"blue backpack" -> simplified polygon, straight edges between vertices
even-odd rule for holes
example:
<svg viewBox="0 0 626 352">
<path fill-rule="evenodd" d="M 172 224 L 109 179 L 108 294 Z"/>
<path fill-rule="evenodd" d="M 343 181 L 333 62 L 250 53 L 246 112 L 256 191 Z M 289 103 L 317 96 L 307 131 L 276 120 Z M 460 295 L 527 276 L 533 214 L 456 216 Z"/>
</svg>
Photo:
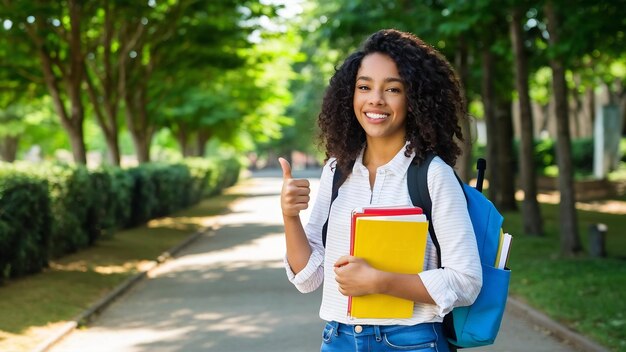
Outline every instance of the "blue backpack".
<svg viewBox="0 0 626 352">
<path fill-rule="evenodd" d="M 466 184 L 457 177 L 466 197 L 469 215 L 471 219 L 475 233 L 482 266 L 483 284 L 480 293 L 472 306 L 458 307 L 444 317 L 443 328 L 449 343 L 453 349 L 483 346 L 493 344 L 500 327 L 506 304 L 511 271 L 494 268 L 499 245 L 503 218 L 492 203 L 481 192 L 486 163 L 483 158 L 478 160 L 478 178 L 476 189 Z M 427 157 L 425 161 L 418 165 L 412 162 L 408 169 L 407 180 L 409 193 L 413 205 L 421 207 L 428 218 L 431 218 L 432 204 L 427 185 L 427 176 L 428 168 L 435 155 L 431 153 Z M 331 206 L 338 194 L 338 189 L 347 177 L 336 168 L 334 174 L 331 201 Z M 441 250 L 431 221 L 429 224 L 429 233 L 438 255 L 439 268 L 441 266 Z M 322 230 L 322 240 L 325 247 L 328 219 Z"/>
</svg>

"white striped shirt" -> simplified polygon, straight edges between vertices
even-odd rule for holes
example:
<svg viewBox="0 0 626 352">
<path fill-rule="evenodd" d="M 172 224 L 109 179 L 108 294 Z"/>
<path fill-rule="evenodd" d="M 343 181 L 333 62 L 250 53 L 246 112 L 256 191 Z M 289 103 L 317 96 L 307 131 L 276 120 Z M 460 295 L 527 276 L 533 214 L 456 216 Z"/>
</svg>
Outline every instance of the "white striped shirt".
<svg viewBox="0 0 626 352">
<path fill-rule="evenodd" d="M 407 171 L 412 159 L 404 156 L 404 146 L 389 163 L 378 168 L 373 188 L 370 188 L 368 169 L 362 163 L 363 150 L 356 160 L 351 174 L 339 189 L 338 196 L 331 206 L 325 249 L 322 244 L 322 228 L 329 214 L 334 168 L 334 159 L 329 160 L 322 172 L 318 194 L 305 230 L 312 251 L 307 266 L 295 276 L 285 258 L 285 266 L 289 280 L 303 293 L 314 291 L 323 283 L 323 296 L 319 316 L 324 320 L 349 324 L 412 325 L 424 322 L 440 322 L 453 307 L 473 304 L 482 284 L 482 271 L 475 238 L 464 195 L 451 167 L 438 157 L 434 158 L 429 167 L 427 181 L 432 203 L 432 221 L 442 253 L 442 268 L 438 268 L 436 250 L 429 237 L 427 247 L 424 271 L 419 274 L 435 305 L 416 302 L 412 317 L 407 319 L 355 319 L 347 316 L 348 298 L 339 292 L 333 269 L 333 265 L 339 257 L 349 254 L 351 213 L 354 208 L 368 206 L 411 205 L 407 182 Z"/>
</svg>

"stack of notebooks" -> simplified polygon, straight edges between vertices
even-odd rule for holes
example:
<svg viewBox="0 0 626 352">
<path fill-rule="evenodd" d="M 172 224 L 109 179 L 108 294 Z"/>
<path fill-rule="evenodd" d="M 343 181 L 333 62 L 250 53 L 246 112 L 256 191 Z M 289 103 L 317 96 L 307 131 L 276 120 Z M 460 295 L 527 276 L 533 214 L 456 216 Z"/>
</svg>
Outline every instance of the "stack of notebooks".
<svg viewBox="0 0 626 352">
<path fill-rule="evenodd" d="M 402 207 L 376 207 L 355 209 L 352 214 L 351 233 L 351 245 L 350 254 L 364 259 L 374 268 L 385 271 L 406 274 L 417 274 L 424 270 L 425 253 L 428 234 L 428 221 L 420 207 L 404 206 Z M 409 318 L 413 315 L 414 301 L 382 294 L 373 294 L 349 298 L 348 305 L 348 317 L 366 319 Z M 501 231 L 500 240 L 496 261 L 493 266 L 500 269 L 506 269 L 512 240 L 512 236 Z"/>
<path fill-rule="evenodd" d="M 371 266 L 377 269 L 390 272 L 409 274 L 416 274 L 423 271 L 425 254 L 428 232 L 428 222 L 420 207 L 382 207 L 380 208 L 364 208 L 354 210 L 352 214 L 351 241 L 351 255 L 365 259 Z M 356 297 L 349 297 L 348 310 L 348 315 L 354 318 L 410 318 L 413 313 L 414 302 L 409 300 L 381 294 L 375 294 Z"/>
<path fill-rule="evenodd" d="M 495 264 L 494 265 L 495 268 L 502 269 L 508 268 L 507 264 L 508 262 L 512 240 L 512 236 L 508 233 L 504 233 L 501 228 L 500 238 L 497 255 Z"/>
</svg>

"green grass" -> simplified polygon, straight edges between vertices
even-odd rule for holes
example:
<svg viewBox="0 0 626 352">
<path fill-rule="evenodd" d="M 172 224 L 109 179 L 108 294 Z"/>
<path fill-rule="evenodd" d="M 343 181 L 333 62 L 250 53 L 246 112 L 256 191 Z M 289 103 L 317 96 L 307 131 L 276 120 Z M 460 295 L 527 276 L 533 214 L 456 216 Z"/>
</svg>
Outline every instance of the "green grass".
<svg viewBox="0 0 626 352">
<path fill-rule="evenodd" d="M 626 350 L 626 267 L 626 216 L 621 215 L 584 211 L 578 211 L 580 241 L 588 254 L 588 227 L 594 223 L 605 223 L 608 227 L 606 239 L 607 258 L 592 258 L 585 254 L 572 258 L 561 255 L 558 216 L 558 205 L 541 204 L 546 236 L 538 238 L 522 235 L 521 213 L 505 213 L 504 229 L 515 235 L 509 265 L 512 270 L 510 292 L 559 322 L 563 323 L 615 351 Z"/>
<path fill-rule="evenodd" d="M 177 245 L 193 233 L 211 222 L 211 217 L 223 213 L 231 202 L 241 195 L 229 194 L 207 199 L 192 207 L 168 217 L 154 220 L 143 226 L 119 232 L 110 237 L 101 239 L 95 246 L 51 262 L 50 268 L 39 274 L 9 281 L 0 288 L 0 351 L 29 351 L 44 340 L 51 332 L 61 324 L 74 318 L 124 281 L 135 274 L 165 251 Z"/>
</svg>

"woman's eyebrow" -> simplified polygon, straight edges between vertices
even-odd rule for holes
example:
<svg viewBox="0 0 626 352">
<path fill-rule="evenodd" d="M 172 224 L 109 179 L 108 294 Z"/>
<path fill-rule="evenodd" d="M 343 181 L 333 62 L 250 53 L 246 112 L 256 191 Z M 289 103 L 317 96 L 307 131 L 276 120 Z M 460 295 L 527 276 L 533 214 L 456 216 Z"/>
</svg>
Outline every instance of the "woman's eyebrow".
<svg viewBox="0 0 626 352">
<path fill-rule="evenodd" d="M 401 78 L 393 77 L 388 77 L 384 79 L 384 82 L 395 82 L 404 83 L 404 82 Z M 359 76 L 358 78 L 357 76 L 357 81 L 361 80 L 366 81 L 372 81 L 374 80 L 370 77 L 366 76 Z"/>
<path fill-rule="evenodd" d="M 401 78 L 393 77 L 389 77 L 385 79 L 385 82 L 393 82 L 404 83 L 404 82 Z"/>
</svg>

